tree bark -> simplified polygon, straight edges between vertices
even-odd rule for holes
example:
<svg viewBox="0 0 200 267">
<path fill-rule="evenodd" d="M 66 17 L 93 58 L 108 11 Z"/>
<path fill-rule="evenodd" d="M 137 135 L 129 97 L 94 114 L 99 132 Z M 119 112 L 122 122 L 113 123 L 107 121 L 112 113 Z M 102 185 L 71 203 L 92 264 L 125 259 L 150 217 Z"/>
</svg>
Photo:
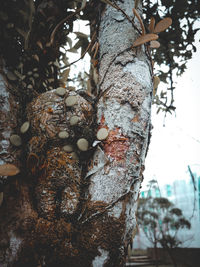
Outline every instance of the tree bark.
<svg viewBox="0 0 200 267">
<path fill-rule="evenodd" d="M 23 137 L 24 142 L 21 149 L 14 148 L 9 142 L 10 135 L 15 129 L 19 130 L 19 122 L 12 126 L 12 131 L 5 128 L 6 118 L 1 128 L 4 128 L 2 146 L 9 150 L 9 156 L 16 155 L 8 161 L 17 164 L 21 169 L 21 174 L 14 178 L 4 186 L 4 200 L 0 209 L 1 237 L 0 246 L 1 250 L 0 263 L 2 267 L 11 266 L 71 266 L 92 266 L 96 267 L 107 266 L 124 266 L 128 244 L 131 240 L 132 232 L 136 225 L 136 215 L 137 201 L 142 180 L 142 175 L 149 136 L 152 95 L 152 72 L 148 52 L 143 46 L 133 49 L 131 47 L 138 34 L 133 26 L 121 12 L 107 6 L 102 14 L 99 35 L 100 50 L 99 63 L 98 101 L 94 107 L 75 92 L 67 91 L 64 97 L 57 95 L 54 89 L 38 96 L 25 109 L 27 119 L 32 123 L 28 136 Z M 65 130 L 70 134 L 69 143 L 75 147 L 76 155 L 63 150 L 64 141 L 58 137 L 59 132 Z M 96 143 L 96 147 L 92 148 L 96 132 L 99 128 L 106 128 L 109 133 L 107 139 Z M 133 19 L 134 1 L 117 2 L 123 10 Z M 90 148 L 87 152 L 79 152 L 75 144 L 82 136 L 88 140 Z M 81 118 L 81 123 L 78 128 L 71 128 L 69 118 L 75 114 Z M 72 95 L 76 97 L 77 104 L 72 108 L 66 107 L 66 98 Z M 12 120 L 17 121 L 16 112 L 9 113 L 12 107 L 4 113 Z M 9 101 L 8 89 L 4 101 Z M 135 17 L 134 23 L 139 27 Z M 5 90 L 5 82 L 1 86 Z"/>
</svg>

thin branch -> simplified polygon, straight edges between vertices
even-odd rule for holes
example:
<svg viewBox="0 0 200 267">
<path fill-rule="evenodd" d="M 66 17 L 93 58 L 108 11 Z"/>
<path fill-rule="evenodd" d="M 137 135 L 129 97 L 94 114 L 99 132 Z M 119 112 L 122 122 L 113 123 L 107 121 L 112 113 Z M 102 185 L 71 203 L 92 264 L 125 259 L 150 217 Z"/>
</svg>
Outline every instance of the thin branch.
<svg viewBox="0 0 200 267">
<path fill-rule="evenodd" d="M 86 49 L 79 59 L 76 60 L 72 62 L 67 65 L 61 67 L 60 69 L 63 69 L 68 67 L 72 65 L 77 62 L 83 58 L 84 58 L 85 55 L 89 50 L 92 45 L 94 40 L 96 36 L 96 32 L 94 32 L 93 37 L 92 35 L 91 41 L 88 45 Z"/>
<path fill-rule="evenodd" d="M 80 11 L 84 9 L 86 4 L 83 6 L 82 6 L 73 13 L 66 17 L 58 23 L 54 29 L 51 34 L 50 39 L 49 45 L 51 46 L 53 44 L 56 31 L 57 31 L 62 24 L 66 22 L 74 16 L 78 14 Z"/>
</svg>

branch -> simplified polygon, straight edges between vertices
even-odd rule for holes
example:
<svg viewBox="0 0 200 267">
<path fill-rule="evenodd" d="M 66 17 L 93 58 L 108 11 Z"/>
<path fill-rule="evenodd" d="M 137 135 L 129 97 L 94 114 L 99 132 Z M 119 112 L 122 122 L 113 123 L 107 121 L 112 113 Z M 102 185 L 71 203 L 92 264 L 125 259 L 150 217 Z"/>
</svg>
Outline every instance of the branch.
<svg viewBox="0 0 200 267">
<path fill-rule="evenodd" d="M 51 46 L 53 44 L 56 31 L 57 31 L 62 24 L 66 22 L 81 11 L 81 10 L 85 8 L 86 4 L 86 0 L 85 2 L 84 0 L 82 6 L 73 13 L 66 17 L 58 23 L 54 29 L 51 34 L 50 39 L 49 45 Z"/>
<path fill-rule="evenodd" d="M 79 59 L 76 60 L 70 63 L 69 64 L 62 67 L 59 69 L 63 69 L 68 67 L 82 59 L 89 50 L 92 45 L 94 40 L 96 36 L 96 32 L 94 32 L 93 37 L 92 35 L 91 41 L 88 45 L 86 49 Z"/>
</svg>

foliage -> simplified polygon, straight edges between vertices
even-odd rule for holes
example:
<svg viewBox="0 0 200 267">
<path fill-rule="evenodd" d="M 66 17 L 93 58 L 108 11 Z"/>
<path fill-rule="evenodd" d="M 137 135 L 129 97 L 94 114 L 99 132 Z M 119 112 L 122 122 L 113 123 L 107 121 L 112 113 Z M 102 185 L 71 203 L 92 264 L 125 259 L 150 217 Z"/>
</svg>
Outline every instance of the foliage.
<svg viewBox="0 0 200 267">
<path fill-rule="evenodd" d="M 183 242 L 178 239 L 177 234 L 180 229 L 190 229 L 190 223 L 183 215 L 181 209 L 174 206 L 172 202 L 171 202 L 166 198 L 161 197 L 147 196 L 147 198 L 141 198 L 139 201 L 137 217 L 138 217 L 138 222 L 144 231 L 145 234 L 149 241 L 154 245 L 160 244 L 162 247 L 170 249 L 178 246 Z M 151 180 L 149 184 L 150 191 L 155 195 L 156 190 L 159 190 L 155 180 Z"/>
<path fill-rule="evenodd" d="M 98 18 L 105 4 L 97 0 L 84 1 L 78 0 L 65 1 L 63 0 L 27 0 L 17 1 L 11 0 L 5 1 L 1 0 L 0 23 L 0 38 L 4 41 L 0 43 L 0 55 L 4 59 L 14 81 L 16 90 L 13 93 L 21 98 L 24 102 L 30 100 L 39 93 L 49 90 L 63 84 L 63 80 L 59 80 L 62 74 L 62 69 L 69 67 L 68 54 L 76 52 L 80 47 L 82 56 L 87 52 L 93 55 L 93 64 L 98 65 Z M 159 38 L 161 45 L 152 55 L 153 59 L 157 66 L 165 65 L 169 68 L 167 73 L 162 70 L 157 70 L 156 76 L 159 76 L 160 80 L 169 84 L 167 90 L 155 95 L 154 101 L 162 110 L 170 112 L 175 109 L 174 104 L 173 92 L 175 88 L 173 81 L 174 75 L 180 75 L 186 70 L 186 63 L 192 56 L 192 52 L 196 51 L 194 44 L 194 39 L 195 35 L 198 30 L 193 28 L 193 24 L 199 17 L 199 13 L 200 6 L 198 1 L 175 0 L 171 1 L 161 0 L 163 1 L 143 0 L 144 23 L 147 33 L 152 35 L 152 17 L 154 17 L 156 24 L 164 18 L 171 17 L 173 22 L 167 33 L 160 33 Z M 76 38 L 76 42 L 74 45 L 68 34 L 74 32 L 74 26 L 73 21 L 82 19 L 89 21 L 91 32 L 91 38 L 82 32 L 75 32 Z M 109 2 L 116 8 L 116 1 L 104 1 Z M 122 9 L 122 14 L 127 18 L 126 14 Z M 147 28 L 151 21 L 151 27 Z M 171 95 L 167 94 L 170 89 Z M 136 8 L 134 13 L 137 14 Z"/>
<path fill-rule="evenodd" d="M 158 94 L 154 101 L 157 104 L 165 111 L 171 111 L 175 109 L 174 104 L 174 99 L 173 92 L 175 88 L 174 81 L 174 77 L 182 75 L 186 69 L 186 64 L 188 60 L 192 58 L 192 53 L 196 51 L 196 48 L 194 44 L 195 35 L 200 28 L 194 28 L 195 21 L 199 19 L 200 9 L 200 5 L 199 0 L 192 1 L 182 0 L 171 0 L 173 1 L 163 0 L 159 1 L 159 0 L 154 1 L 150 0 L 144 0 L 143 3 L 144 13 L 146 17 L 145 19 L 145 23 L 148 24 L 152 16 L 155 18 L 156 22 L 160 21 L 164 17 L 171 17 L 173 21 L 172 25 L 166 33 L 161 33 L 159 37 L 159 41 L 161 44 L 160 48 L 154 53 L 153 58 L 157 65 L 161 66 L 164 65 L 168 68 L 167 72 L 157 68 L 157 72 L 156 75 L 159 76 L 160 80 L 168 84 L 167 92 L 161 91 L 159 96 Z"/>
</svg>

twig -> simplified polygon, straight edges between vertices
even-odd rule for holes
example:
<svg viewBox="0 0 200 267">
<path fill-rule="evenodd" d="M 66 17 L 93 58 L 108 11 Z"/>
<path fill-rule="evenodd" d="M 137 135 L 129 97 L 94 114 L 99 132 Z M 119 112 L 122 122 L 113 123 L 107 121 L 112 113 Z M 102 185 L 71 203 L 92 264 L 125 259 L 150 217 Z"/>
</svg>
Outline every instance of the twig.
<svg viewBox="0 0 200 267">
<path fill-rule="evenodd" d="M 83 9 L 85 8 L 85 5 L 83 6 L 78 9 L 73 13 L 66 17 L 58 23 L 54 29 L 51 34 L 50 39 L 49 45 L 51 46 L 53 44 L 55 35 L 56 32 L 61 25 L 70 19 L 77 14 Z"/>
<path fill-rule="evenodd" d="M 61 67 L 60 69 L 63 69 L 68 67 L 82 59 L 89 50 L 92 45 L 94 40 L 96 36 L 96 32 L 95 32 L 92 37 L 91 40 L 91 41 L 88 45 L 86 49 L 79 59 L 76 60 L 72 62 L 67 65 Z"/>
</svg>

